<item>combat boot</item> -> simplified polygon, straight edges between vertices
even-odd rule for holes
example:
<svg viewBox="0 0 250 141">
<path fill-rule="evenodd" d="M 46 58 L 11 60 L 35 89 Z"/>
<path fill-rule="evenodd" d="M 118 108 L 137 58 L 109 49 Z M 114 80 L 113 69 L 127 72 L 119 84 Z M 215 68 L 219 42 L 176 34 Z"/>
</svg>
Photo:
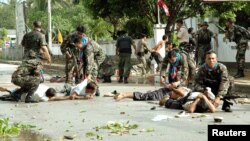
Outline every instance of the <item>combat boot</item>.
<svg viewBox="0 0 250 141">
<path fill-rule="evenodd" d="M 239 70 L 239 71 L 238 75 L 234 76 L 234 78 L 240 78 L 245 76 L 244 73 L 244 71 L 243 70 Z"/>
<path fill-rule="evenodd" d="M 121 75 L 120 78 L 118 82 L 121 83 L 123 82 L 123 77 Z"/>
<path fill-rule="evenodd" d="M 125 77 L 124 79 L 124 83 L 127 84 L 128 84 L 128 77 Z"/>
<path fill-rule="evenodd" d="M 95 94 L 95 96 L 100 96 L 100 92 L 98 87 Z"/>
<path fill-rule="evenodd" d="M 223 100 L 222 110 L 224 110 L 226 112 L 232 112 L 230 105 L 233 105 L 233 103 L 227 99 Z"/>
<path fill-rule="evenodd" d="M 103 76 L 103 83 L 107 83 L 108 81 L 108 80 L 107 76 Z"/>
<path fill-rule="evenodd" d="M 235 77 L 239 75 L 239 70 L 237 70 L 237 73 L 233 76 Z"/>
<path fill-rule="evenodd" d="M 32 97 L 33 93 L 28 93 L 25 99 L 25 103 L 38 103 L 40 101 L 33 100 Z"/>
<path fill-rule="evenodd" d="M 107 76 L 107 83 L 111 83 L 112 81 L 111 80 L 111 76 Z"/>
</svg>

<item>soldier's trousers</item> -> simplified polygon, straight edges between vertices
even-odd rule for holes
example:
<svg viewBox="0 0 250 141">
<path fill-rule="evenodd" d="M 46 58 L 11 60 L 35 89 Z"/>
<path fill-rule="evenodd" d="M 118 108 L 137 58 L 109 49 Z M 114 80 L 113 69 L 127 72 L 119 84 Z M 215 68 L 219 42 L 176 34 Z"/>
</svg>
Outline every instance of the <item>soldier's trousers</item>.
<svg viewBox="0 0 250 141">
<path fill-rule="evenodd" d="M 80 78 L 80 72 L 75 65 L 78 65 L 72 60 L 74 59 L 68 59 L 67 61 L 66 59 L 65 72 L 66 78 L 65 83 L 69 83 L 71 84 L 75 83 L 73 81 L 73 77 L 75 77 L 75 82 L 76 84 L 81 82 L 76 82 L 80 80 L 76 80 Z M 79 69 L 79 66 L 78 67 Z"/>
<path fill-rule="evenodd" d="M 239 43 L 237 46 L 236 61 L 238 69 L 239 70 L 244 70 L 245 66 L 245 55 L 248 44 L 247 42 L 242 42 L 244 43 Z"/>
<path fill-rule="evenodd" d="M 185 55 L 187 59 L 186 58 L 188 65 L 188 75 L 189 83 L 193 83 L 193 81 L 195 78 L 196 71 L 196 67 L 194 57 L 194 53 L 190 52 L 191 53 L 185 53 L 181 52 L 181 54 Z"/>
<path fill-rule="evenodd" d="M 22 77 L 20 76 L 14 77 L 16 76 L 12 77 L 12 78 L 11 82 L 16 85 L 21 87 L 19 88 L 21 89 L 16 90 L 19 91 L 16 93 L 25 94 L 23 93 L 28 93 L 29 95 L 33 95 L 33 94 L 36 90 L 38 87 L 40 83 L 40 77 L 38 76 L 34 76 L 29 75 L 25 76 Z"/>
<path fill-rule="evenodd" d="M 139 62 L 138 66 L 142 69 L 142 75 L 146 74 L 146 69 L 147 65 L 145 56 L 144 55 L 142 56 L 137 56 L 137 58 Z"/>
<path fill-rule="evenodd" d="M 129 77 L 130 72 L 131 68 L 131 54 L 129 53 L 120 53 L 119 56 L 119 65 L 118 63 L 119 71 L 119 76 L 122 77 Z"/>
</svg>

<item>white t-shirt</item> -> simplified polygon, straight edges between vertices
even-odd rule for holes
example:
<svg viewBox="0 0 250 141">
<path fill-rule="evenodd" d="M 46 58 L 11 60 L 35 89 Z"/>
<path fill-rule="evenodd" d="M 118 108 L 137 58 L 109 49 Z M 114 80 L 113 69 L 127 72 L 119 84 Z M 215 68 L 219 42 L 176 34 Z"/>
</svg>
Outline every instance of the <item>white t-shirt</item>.
<svg viewBox="0 0 250 141">
<path fill-rule="evenodd" d="M 189 35 L 187 30 L 183 25 L 177 33 L 177 37 L 179 38 L 178 41 L 179 39 L 179 43 L 186 42 L 188 43 L 189 41 Z"/>
<path fill-rule="evenodd" d="M 86 92 L 87 80 L 86 78 L 85 80 L 73 87 L 72 88 L 70 94 L 71 95 L 75 92 L 79 95 L 83 96 L 86 95 L 85 90 Z"/>
<path fill-rule="evenodd" d="M 43 84 L 39 84 L 38 88 L 37 89 L 34 93 L 32 97 L 32 99 L 36 101 L 46 102 L 50 99 L 46 96 L 46 93 L 45 95 L 46 91 L 50 88 L 49 87 Z M 21 97 L 21 101 L 25 101 L 26 95 L 23 94 Z"/>
</svg>

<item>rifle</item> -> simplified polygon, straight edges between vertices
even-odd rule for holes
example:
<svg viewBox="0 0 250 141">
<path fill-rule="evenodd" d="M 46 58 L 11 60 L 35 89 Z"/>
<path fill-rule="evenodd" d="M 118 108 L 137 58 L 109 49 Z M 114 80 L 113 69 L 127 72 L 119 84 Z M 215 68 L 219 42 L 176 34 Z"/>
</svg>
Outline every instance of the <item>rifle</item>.
<svg viewBox="0 0 250 141">
<path fill-rule="evenodd" d="M 225 33 L 227 31 L 220 26 L 221 25 L 216 24 L 215 24 L 217 28 L 221 31 Z"/>
<path fill-rule="evenodd" d="M 235 99 L 240 98 L 248 98 L 248 96 L 246 95 L 242 96 L 238 95 L 227 95 L 223 97 L 222 100 L 226 102 L 228 102 L 229 105 L 233 105 L 233 103 L 229 100 L 233 100 L 236 105 L 237 103 Z"/>
</svg>

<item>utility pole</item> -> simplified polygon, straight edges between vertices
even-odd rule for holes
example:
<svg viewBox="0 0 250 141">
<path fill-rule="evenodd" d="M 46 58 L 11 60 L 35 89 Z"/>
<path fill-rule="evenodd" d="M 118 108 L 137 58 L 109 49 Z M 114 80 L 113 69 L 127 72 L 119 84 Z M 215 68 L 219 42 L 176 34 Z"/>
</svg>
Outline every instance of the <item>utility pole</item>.
<svg viewBox="0 0 250 141">
<path fill-rule="evenodd" d="M 51 0 L 48 0 L 48 49 L 51 50 L 52 44 L 52 34 L 51 19 Z"/>
</svg>

